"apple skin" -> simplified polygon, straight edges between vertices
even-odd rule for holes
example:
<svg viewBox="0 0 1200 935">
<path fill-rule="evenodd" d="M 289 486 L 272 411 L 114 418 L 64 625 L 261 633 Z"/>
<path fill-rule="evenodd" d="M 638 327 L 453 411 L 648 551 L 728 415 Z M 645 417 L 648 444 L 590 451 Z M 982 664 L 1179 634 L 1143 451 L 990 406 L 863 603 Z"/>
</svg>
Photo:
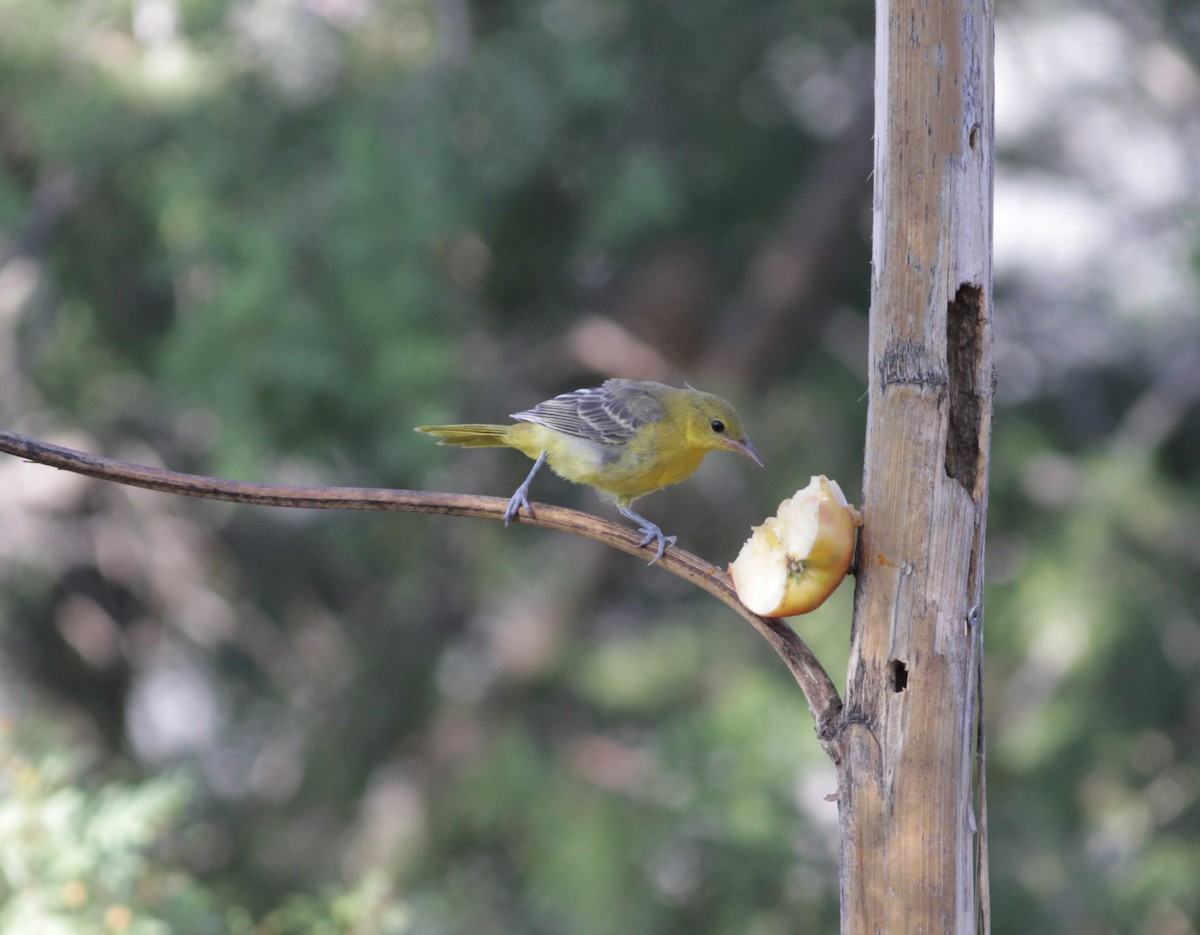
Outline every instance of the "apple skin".
<svg viewBox="0 0 1200 935">
<path fill-rule="evenodd" d="M 781 503 L 775 515 L 756 527 L 729 568 L 738 597 L 748 609 L 764 617 L 787 617 L 810 612 L 820 606 L 845 578 L 853 559 L 858 528 L 863 523 L 860 514 L 849 504 L 837 483 L 820 474 L 812 477 L 809 485 Z"/>
</svg>

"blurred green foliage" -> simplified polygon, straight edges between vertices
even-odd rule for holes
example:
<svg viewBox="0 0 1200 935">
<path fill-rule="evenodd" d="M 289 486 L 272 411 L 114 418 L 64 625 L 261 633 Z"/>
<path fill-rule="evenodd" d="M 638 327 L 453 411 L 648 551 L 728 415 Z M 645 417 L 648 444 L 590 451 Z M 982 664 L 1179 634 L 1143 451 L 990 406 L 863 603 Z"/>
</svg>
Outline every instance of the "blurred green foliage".
<svg viewBox="0 0 1200 935">
<path fill-rule="evenodd" d="M 612 374 L 690 382 L 735 400 L 768 464 L 764 472 L 714 456 L 690 482 L 638 505 L 690 549 L 724 565 L 752 525 L 817 472 L 837 478 L 854 501 L 861 467 L 869 265 L 871 5 L 847 0 L 491 0 L 4 0 L 0 12 L 0 407 L 3 425 L 127 459 L 243 478 L 510 493 L 529 466 L 510 452 L 448 452 L 411 433 L 414 424 L 492 419 Z M 437 518 L 254 511 L 107 487 L 7 460 L 0 462 L 0 702 L 12 725 L 0 739 L 0 926 L 5 932 L 730 933 L 830 932 L 837 928 L 835 783 L 800 695 L 770 651 L 722 607 L 632 560 L 559 535 Z M 989 817 L 996 931 L 1175 934 L 1200 928 L 1194 869 L 1200 857 L 1200 548 L 1195 229 L 1146 153 L 1193 152 L 1196 57 L 1184 10 L 1150 4 L 1129 29 L 1122 3 L 1098 12 L 1070 3 L 1004 7 L 997 49 L 1023 94 L 1001 99 L 999 193 L 1014 193 L 1018 223 L 998 222 L 997 310 L 999 387 L 988 560 Z M 796 625 L 837 679 L 846 668 L 850 588 Z M 534 497 L 603 511 L 590 493 L 541 477 Z M 1058 35 L 1087 37 L 1092 56 L 1060 56 Z M 1031 87 L 1049 59 L 1068 72 Z M 1122 169 L 1119 141 L 1146 142 Z"/>
<path fill-rule="evenodd" d="M 366 874 L 356 885 L 327 897 L 291 896 L 256 924 L 241 907 L 226 906 L 185 867 L 184 856 L 203 849 L 203 830 L 186 809 L 193 785 L 181 775 L 162 775 L 132 783 L 113 778 L 101 784 L 88 776 L 98 765 L 72 746 L 61 729 L 36 718 L 0 728 L 0 825 L 0 929 L 12 935 L 90 935 L 97 932 L 163 935 L 182 932 L 219 935 L 321 935 L 354 931 L 410 931 L 407 909 L 389 893 L 379 874 Z"/>
</svg>

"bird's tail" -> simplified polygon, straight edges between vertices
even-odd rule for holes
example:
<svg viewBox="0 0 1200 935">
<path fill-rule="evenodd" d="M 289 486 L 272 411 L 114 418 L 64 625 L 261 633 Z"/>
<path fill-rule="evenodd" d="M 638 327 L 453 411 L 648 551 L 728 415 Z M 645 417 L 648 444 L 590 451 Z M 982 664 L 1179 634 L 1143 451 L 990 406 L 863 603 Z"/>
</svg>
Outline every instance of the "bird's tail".
<svg viewBox="0 0 1200 935">
<path fill-rule="evenodd" d="M 508 438 L 512 425 L 466 424 L 427 426 L 417 427 L 415 430 L 439 437 L 438 445 L 459 445 L 469 447 L 499 447 L 508 445 Z"/>
</svg>

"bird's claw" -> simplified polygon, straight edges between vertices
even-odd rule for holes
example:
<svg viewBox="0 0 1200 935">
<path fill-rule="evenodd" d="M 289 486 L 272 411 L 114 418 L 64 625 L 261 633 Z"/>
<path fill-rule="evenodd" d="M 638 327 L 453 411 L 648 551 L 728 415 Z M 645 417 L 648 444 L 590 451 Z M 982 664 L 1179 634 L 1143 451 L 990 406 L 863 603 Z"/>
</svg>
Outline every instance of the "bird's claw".
<svg viewBox="0 0 1200 935">
<path fill-rule="evenodd" d="M 504 514 L 504 524 L 506 528 L 516 518 L 523 507 L 528 516 L 533 517 L 534 513 L 527 498 L 532 480 L 547 459 L 547 453 L 543 452 L 536 460 L 530 472 L 523 483 L 519 486 L 510 499 Z"/>
<path fill-rule="evenodd" d="M 528 516 L 533 516 L 533 511 L 527 498 L 527 492 L 523 489 L 518 489 L 510 499 L 504 515 L 504 523 L 505 527 L 509 526 L 513 519 L 515 519 L 523 508 Z"/>
<path fill-rule="evenodd" d="M 674 546 L 677 540 L 677 536 L 664 536 L 660 528 L 656 525 L 648 524 L 640 527 L 638 531 L 645 534 L 643 539 L 638 543 L 639 548 L 647 545 L 653 541 L 657 540 L 657 549 L 654 557 L 648 564 L 653 565 L 664 555 L 667 545 Z"/>
<path fill-rule="evenodd" d="M 668 545 L 675 546 L 677 536 L 664 536 L 659 527 L 631 509 L 629 506 L 618 504 L 618 511 L 627 518 L 638 524 L 638 531 L 643 533 L 644 537 L 638 544 L 638 548 L 644 547 L 657 539 L 657 547 L 654 557 L 648 564 L 652 565 L 661 559 Z"/>
</svg>

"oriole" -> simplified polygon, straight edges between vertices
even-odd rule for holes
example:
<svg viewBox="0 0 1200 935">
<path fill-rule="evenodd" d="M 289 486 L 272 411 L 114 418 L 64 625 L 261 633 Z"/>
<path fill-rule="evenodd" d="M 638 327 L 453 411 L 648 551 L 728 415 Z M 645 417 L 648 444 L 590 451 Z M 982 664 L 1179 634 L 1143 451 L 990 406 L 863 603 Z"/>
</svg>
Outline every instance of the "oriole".
<svg viewBox="0 0 1200 935">
<path fill-rule="evenodd" d="M 598 388 L 581 389 L 555 397 L 527 410 L 510 415 L 516 425 L 468 424 L 419 427 L 415 430 L 441 437 L 438 443 L 476 447 L 510 446 L 536 460 L 531 472 L 511 497 L 505 515 L 506 527 L 522 508 L 532 514 L 527 495 L 533 479 L 544 463 L 567 481 L 589 485 L 638 526 L 644 538 L 639 545 L 658 543 L 652 565 L 677 538 L 664 536 L 660 528 L 631 509 L 633 500 L 690 477 L 710 450 L 735 451 L 762 465 L 760 456 L 747 437 L 741 419 L 731 404 L 720 397 L 690 388 L 679 389 L 655 382 L 611 379 Z"/>
</svg>

